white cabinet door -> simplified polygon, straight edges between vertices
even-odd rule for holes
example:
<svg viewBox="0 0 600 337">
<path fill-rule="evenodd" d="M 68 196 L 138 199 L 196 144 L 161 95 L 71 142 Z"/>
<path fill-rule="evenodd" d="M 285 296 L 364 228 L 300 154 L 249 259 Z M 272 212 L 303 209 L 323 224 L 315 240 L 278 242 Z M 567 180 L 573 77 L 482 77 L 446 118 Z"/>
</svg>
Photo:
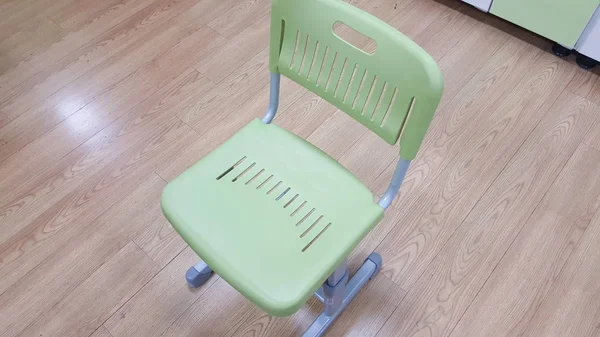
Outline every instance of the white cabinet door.
<svg viewBox="0 0 600 337">
<path fill-rule="evenodd" d="M 492 2 L 492 0 L 463 0 L 463 1 L 472 5 L 485 12 L 488 12 L 491 6 Z"/>
<path fill-rule="evenodd" d="M 587 25 L 586 28 L 576 44 L 575 49 L 582 54 L 587 56 L 593 59 L 600 61 L 600 8 L 599 6 L 590 20 Z"/>
</svg>

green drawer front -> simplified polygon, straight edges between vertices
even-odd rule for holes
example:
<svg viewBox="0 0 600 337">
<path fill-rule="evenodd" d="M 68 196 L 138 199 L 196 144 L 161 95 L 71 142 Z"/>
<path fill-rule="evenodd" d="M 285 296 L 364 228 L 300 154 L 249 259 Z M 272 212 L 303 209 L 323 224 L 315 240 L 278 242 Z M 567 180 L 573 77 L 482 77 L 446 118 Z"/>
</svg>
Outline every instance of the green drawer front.
<svg viewBox="0 0 600 337">
<path fill-rule="evenodd" d="M 570 48 L 574 46 L 589 20 L 600 2 L 600 0 L 494 0 L 490 12 L 500 17 L 534 32 Z"/>
</svg>

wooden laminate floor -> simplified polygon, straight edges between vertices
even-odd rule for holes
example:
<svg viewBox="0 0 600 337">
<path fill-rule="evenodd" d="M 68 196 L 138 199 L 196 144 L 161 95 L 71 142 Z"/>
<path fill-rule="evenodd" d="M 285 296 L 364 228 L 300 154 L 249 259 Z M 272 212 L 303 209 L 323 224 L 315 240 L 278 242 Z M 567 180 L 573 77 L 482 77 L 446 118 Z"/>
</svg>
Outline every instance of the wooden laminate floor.
<svg viewBox="0 0 600 337">
<path fill-rule="evenodd" d="M 321 308 L 315 299 L 291 318 L 272 318 L 262 313 L 217 276 L 196 291 L 188 288 L 182 275 L 197 259 L 160 213 L 159 196 L 166 183 L 209 152 L 253 118 L 263 114 L 268 98 L 269 1 L 263 0 L 0 0 L 0 336 L 83 336 L 104 337 L 147 336 L 296 336 L 309 325 Z M 582 70 L 572 62 L 549 54 L 549 42 L 454 0 L 351 0 L 353 4 L 381 18 L 416 41 L 437 60 L 447 80 L 444 97 L 420 153 L 409 172 L 401 195 L 383 219 L 354 252 L 349 263 L 355 269 L 373 249 L 383 254 L 384 268 L 336 322 L 328 336 L 471 337 L 600 337 L 600 80 L 597 73 Z M 344 114 L 288 80 L 283 80 L 280 110 L 275 122 L 311 141 L 347 167 L 378 195 L 384 192 L 399 149 L 391 147 Z M 356 44 L 369 49 L 369 41 L 349 34 Z"/>
</svg>

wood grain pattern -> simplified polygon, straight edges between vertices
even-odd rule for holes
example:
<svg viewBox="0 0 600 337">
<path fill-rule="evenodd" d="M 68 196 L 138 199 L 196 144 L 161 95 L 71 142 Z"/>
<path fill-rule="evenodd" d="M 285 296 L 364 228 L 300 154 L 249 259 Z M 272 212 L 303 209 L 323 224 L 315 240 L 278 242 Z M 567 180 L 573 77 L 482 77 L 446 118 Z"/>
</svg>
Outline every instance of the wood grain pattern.
<svg viewBox="0 0 600 337">
<path fill-rule="evenodd" d="M 268 70 L 269 0 L 0 0 L 0 336 L 227 336 L 299 336 L 323 308 L 315 298 L 293 316 L 285 318 L 268 317 L 216 275 L 200 289 L 189 289 L 182 275 L 198 259 L 161 214 L 160 194 L 165 184 L 228 139 L 252 119 L 263 115 L 268 103 Z M 437 60 L 445 76 L 445 94 L 418 156 L 413 163 L 399 197 L 383 219 L 360 243 L 349 257 L 350 271 L 355 271 L 374 249 L 384 256 L 383 272 L 373 279 L 328 332 L 327 336 L 529 337 L 538 336 L 593 337 L 600 332 L 598 273 L 600 220 L 599 168 L 600 152 L 600 79 L 597 71 L 583 71 L 570 59 L 560 60 L 549 53 L 550 43 L 502 20 L 480 12 L 458 0 L 344 0 L 385 21 L 418 43 Z M 274 122 L 311 142 L 339 161 L 374 191 L 374 199 L 384 191 L 394 168 L 399 147 L 390 146 L 342 112 L 288 79 L 282 78 L 279 111 Z M 375 50 L 376 44 L 347 28 L 338 34 L 367 50 Z"/>
<path fill-rule="evenodd" d="M 597 262 L 600 257 L 600 251 L 597 246 L 600 239 L 600 218 L 598 212 L 585 232 L 579 244 L 556 279 L 554 284 L 537 311 L 531 322 L 526 328 L 522 336 L 529 337 L 537 336 L 562 337 L 590 337 L 597 336 L 600 332 L 600 313 L 598 309 L 598 303 L 600 299 L 600 289 L 597 281 L 600 276 L 600 266 Z"/>
<path fill-rule="evenodd" d="M 591 101 L 597 104 L 600 104 L 600 78 L 597 78 L 595 83 L 592 87 L 586 98 Z M 597 76 L 597 72 L 596 70 L 596 74 Z"/>
<path fill-rule="evenodd" d="M 187 245 L 164 217 L 158 217 L 153 223 L 149 224 L 140 230 L 140 232 L 135 234 L 132 239 L 146 254 L 149 257 L 162 268 L 169 264 L 173 259 L 187 247 Z"/>
<path fill-rule="evenodd" d="M 588 225 L 600 206 L 600 165 L 600 152 L 582 144 L 577 149 L 548 192 L 524 225 L 521 231 L 453 331 L 451 336 L 522 336 L 525 328 L 553 285 L 557 277 L 579 242 Z M 565 118 L 565 128 L 568 122 Z"/>
<path fill-rule="evenodd" d="M 172 28 L 154 37 L 144 46 L 154 51 L 146 54 L 143 50 L 137 50 L 135 62 L 128 61 L 128 66 L 133 67 L 137 64 L 140 68 L 125 78 L 116 69 L 124 67 L 120 61 L 105 69 L 88 80 L 96 85 L 88 85 L 89 91 L 82 87 L 77 81 L 69 85 L 48 100 L 47 103 L 28 111 L 0 130 L 0 134 L 5 143 L 0 152 L 0 157 L 6 158 L 12 155 L 59 123 L 64 122 L 42 138 L 57 137 L 54 133 L 62 127 L 75 128 L 80 132 L 74 135 L 77 138 L 61 147 L 65 152 L 79 145 L 81 141 L 96 133 L 127 110 L 125 105 L 132 106 L 142 101 L 175 78 L 170 74 L 178 74 L 190 67 L 196 57 L 201 57 L 220 45 L 220 39 L 209 28 L 201 29 L 177 44 L 177 35 L 183 34 L 178 29 Z M 95 92 L 104 85 L 113 85 L 108 90 L 102 93 Z M 166 52 L 156 55 L 156 47 L 167 48 Z M 71 95 L 79 95 L 80 100 L 73 100 Z M 89 118 L 90 113 L 96 115 L 94 119 Z M 72 104 L 64 105 L 64 99 Z M 212 42 L 207 44 L 203 43 L 207 39 Z M 120 81 L 115 86 L 113 81 Z M 65 131 L 58 131 L 61 136 Z M 22 132 L 25 128 L 29 132 Z"/>
<path fill-rule="evenodd" d="M 134 243 L 130 242 L 94 272 L 91 276 L 81 283 L 67 296 L 62 299 L 51 310 L 40 317 L 34 324 L 29 326 L 22 332 L 20 336 L 35 336 L 39 335 L 60 336 L 66 335 L 75 336 L 88 336 L 94 331 L 117 309 L 123 305 L 126 300 L 132 296 L 158 272 L 159 267 L 138 247 Z"/>
<path fill-rule="evenodd" d="M 4 61 L 2 68 L 6 69 L 10 66 L 28 58 L 37 52 L 44 49 L 63 36 L 64 33 L 60 27 L 46 17 L 42 17 L 36 20 L 33 24 L 26 29 L 20 31 L 0 42 L 0 52 L 3 56 Z"/>
<path fill-rule="evenodd" d="M 244 64 L 248 57 L 258 54 L 268 44 L 269 38 L 269 31 L 270 15 L 262 13 L 252 24 L 229 40 L 228 43 L 202 61 L 195 65 L 195 69 L 206 76 L 214 82 L 218 83 L 228 75 L 234 73 L 235 69 Z"/>
<path fill-rule="evenodd" d="M 444 218 L 459 225 L 455 234 L 441 247 L 432 260 L 413 281 L 409 293 L 397 311 L 380 332 L 381 337 L 394 331 L 402 335 L 411 336 L 427 333 L 433 336 L 448 336 L 517 235 L 580 143 L 586 132 L 597 119 L 597 106 L 565 91 L 531 134 L 474 207 L 464 219 L 456 219 L 452 216 Z M 414 239 L 413 249 L 418 252 L 419 245 L 426 245 L 428 237 L 422 234 L 423 240 Z M 442 226 L 449 227 L 454 223 L 442 222 Z M 484 142 L 492 142 L 489 136 Z M 407 255 L 414 252 L 405 249 Z M 471 195 L 461 197 L 466 199 Z"/>
<path fill-rule="evenodd" d="M 265 0 L 243 0 L 234 5 L 224 13 L 207 24 L 210 27 L 216 31 L 221 35 L 228 38 L 232 38 L 239 34 L 249 26 L 255 23 L 256 19 L 263 16 L 270 11 L 270 2 Z"/>
<path fill-rule="evenodd" d="M 123 4 L 124 0 L 111 0 L 99 2 L 87 0 L 82 0 L 64 8 L 59 11 L 47 16 L 51 21 L 55 23 L 63 29 L 71 32 L 79 30 L 81 27 L 86 25 L 95 21 L 103 21 L 101 18 L 104 14 L 113 10 Z"/>
<path fill-rule="evenodd" d="M 495 88 L 515 86 L 525 76 L 525 72 L 537 59 L 539 52 L 520 40 L 510 37 L 471 79 L 461 87 L 454 98 L 449 100 L 437 113 L 429 129 L 420 152 L 413 162 L 395 204 L 398 208 L 402 204 L 409 205 L 418 195 L 422 194 L 454 157 L 462 150 L 461 146 L 472 136 L 476 126 L 483 122 L 488 117 L 480 111 L 489 111 L 495 108 L 505 97 L 506 93 Z M 378 176 L 373 187 L 376 193 L 383 193 L 395 168 L 395 161 Z M 444 57 L 440 62 L 445 64 Z"/>
<path fill-rule="evenodd" d="M 74 226 L 55 235 L 53 240 L 33 251 L 17 263 L 3 262 L 3 270 L 10 270 L 11 274 L 2 271 L 0 305 L 0 331 L 9 336 L 18 334 L 45 312 L 51 312 L 52 307 L 75 290 L 77 286 L 91 275 L 103 264 L 129 243 L 130 232 L 140 228 L 161 214 L 156 200 L 165 184 L 163 180 L 153 174 L 144 178 L 144 183 L 125 198 L 121 198 L 118 204 L 92 221 L 85 219 L 81 226 Z M 122 226 L 125 222 L 129 226 Z"/>
<path fill-rule="evenodd" d="M 383 269 L 384 273 L 406 289 L 410 288 L 458 227 L 517 150 L 546 113 L 564 88 L 564 77 L 570 78 L 573 74 L 572 69 L 567 64 L 548 55 L 542 55 L 531 70 L 531 75 L 518 83 L 514 88 L 487 118 L 477 125 L 457 156 L 453 158 L 449 165 L 450 169 L 444 171 L 430 184 L 425 193 L 418 197 L 410 207 L 407 216 L 409 225 L 389 234 L 379 248 L 387 262 Z"/>
<path fill-rule="evenodd" d="M 0 245 L 0 249 L 3 265 L 20 265 L 22 260 L 29 260 L 32 253 L 35 257 L 40 258 L 37 254 L 40 247 L 48 245 L 54 246 L 56 238 L 64 230 L 73 227 L 79 227 L 92 221 L 100 214 L 111 207 L 116 202 L 121 199 L 121 192 L 124 196 L 146 179 L 147 175 L 152 172 L 158 163 L 168 159 L 173 150 L 193 140 L 194 134 L 187 126 L 178 120 L 173 119 L 155 133 L 147 142 L 120 155 L 113 164 L 104 168 L 85 181 L 82 185 L 51 206 L 41 214 L 31 221 L 18 227 L 14 235 Z"/>
<path fill-rule="evenodd" d="M 112 80 L 117 81 L 135 70 L 139 64 L 135 61 L 145 61 L 147 57 L 152 58 L 164 51 L 161 45 L 152 45 L 165 37 L 164 30 L 168 30 L 172 33 L 176 31 L 176 26 L 166 24 L 190 7 L 194 2 L 190 0 L 172 0 L 176 3 L 155 2 L 152 6 L 148 6 L 137 12 L 127 20 L 109 30 L 90 47 L 81 49 L 68 57 L 61 58 L 56 64 L 27 81 L 14 88 L 0 97 L 0 108 L 13 119 L 41 102 L 52 95 L 57 99 L 60 94 L 67 96 L 61 98 L 67 102 L 75 99 L 74 103 L 83 104 L 90 95 L 87 91 L 77 92 L 82 85 L 90 90 L 101 90 L 107 87 L 100 85 L 95 86 L 91 83 Z M 124 61 L 124 56 L 130 52 L 137 57 L 128 58 L 129 63 Z M 112 70 L 107 66 L 112 63 L 117 63 Z M 174 45 L 174 40 L 162 42 L 172 44 L 168 47 Z M 67 84 L 71 84 L 70 97 Z M 116 83 L 108 81 L 109 85 Z M 94 75 L 100 77 L 92 79 Z M 88 73 L 92 69 L 97 70 Z"/>
<path fill-rule="evenodd" d="M 163 336 L 195 336 L 199 334 L 210 336 L 268 336 L 299 335 L 316 318 L 322 306 L 318 301 L 312 298 L 307 306 L 292 316 L 284 318 L 269 317 L 245 299 L 223 280 L 218 278 L 210 287 L 187 311 L 164 332 Z M 401 300 L 404 295 L 403 291 L 386 278 L 378 277 L 371 282 L 343 314 L 339 318 L 339 324 L 328 333 L 332 336 L 374 336 L 381 326 Z M 227 300 L 211 300 L 212 293 Z M 222 324 L 216 325 L 211 323 L 218 319 Z"/>
<path fill-rule="evenodd" d="M 160 336 L 200 297 L 211 290 L 213 283 L 217 281 L 217 277 L 212 278 L 202 287 L 196 290 L 190 289 L 185 282 L 183 274 L 187 268 L 197 262 L 197 257 L 191 249 L 187 248 L 172 261 L 168 266 L 163 269 L 146 285 L 110 318 L 106 321 L 105 326 L 113 336 Z"/>
<path fill-rule="evenodd" d="M 598 79 L 598 76 L 592 72 L 579 68 L 577 68 L 574 76 L 568 85 L 566 89 L 575 94 L 583 98 L 588 98 L 592 92 L 592 88 L 593 89 Z"/>
<path fill-rule="evenodd" d="M 0 225 L 8 226 L 10 222 L 21 223 L 38 215 L 50 205 L 75 189 L 84 181 L 112 162 L 129 149 L 141 146 L 144 136 L 155 135 L 168 121 L 173 119 L 172 115 L 182 107 L 189 100 L 202 94 L 211 84 L 196 72 L 192 70 L 187 72 L 158 92 L 152 97 L 133 109 L 128 115 L 123 116 L 79 147 L 43 171 L 32 167 L 30 172 L 26 172 L 26 167 L 21 166 L 20 174 L 31 177 L 27 181 L 13 180 L 2 185 Z"/>
</svg>

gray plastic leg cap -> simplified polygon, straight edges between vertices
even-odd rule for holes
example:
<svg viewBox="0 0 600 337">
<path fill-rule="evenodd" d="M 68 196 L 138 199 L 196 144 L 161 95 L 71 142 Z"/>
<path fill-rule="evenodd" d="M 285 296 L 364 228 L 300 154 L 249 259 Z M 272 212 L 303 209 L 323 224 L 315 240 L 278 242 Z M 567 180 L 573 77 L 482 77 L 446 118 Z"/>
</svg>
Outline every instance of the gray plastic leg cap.
<svg viewBox="0 0 600 337">
<path fill-rule="evenodd" d="M 378 273 L 381 268 L 382 264 L 382 258 L 380 254 L 375 252 L 372 252 L 367 259 L 368 260 L 372 262 L 376 265 L 376 268 L 371 277 L 371 279 Z"/>
<path fill-rule="evenodd" d="M 205 283 L 210 277 L 212 275 L 212 271 L 208 272 L 204 272 L 202 273 L 197 270 L 192 266 L 187 271 L 185 277 L 187 282 L 190 287 L 195 288 L 199 287 Z"/>
</svg>

